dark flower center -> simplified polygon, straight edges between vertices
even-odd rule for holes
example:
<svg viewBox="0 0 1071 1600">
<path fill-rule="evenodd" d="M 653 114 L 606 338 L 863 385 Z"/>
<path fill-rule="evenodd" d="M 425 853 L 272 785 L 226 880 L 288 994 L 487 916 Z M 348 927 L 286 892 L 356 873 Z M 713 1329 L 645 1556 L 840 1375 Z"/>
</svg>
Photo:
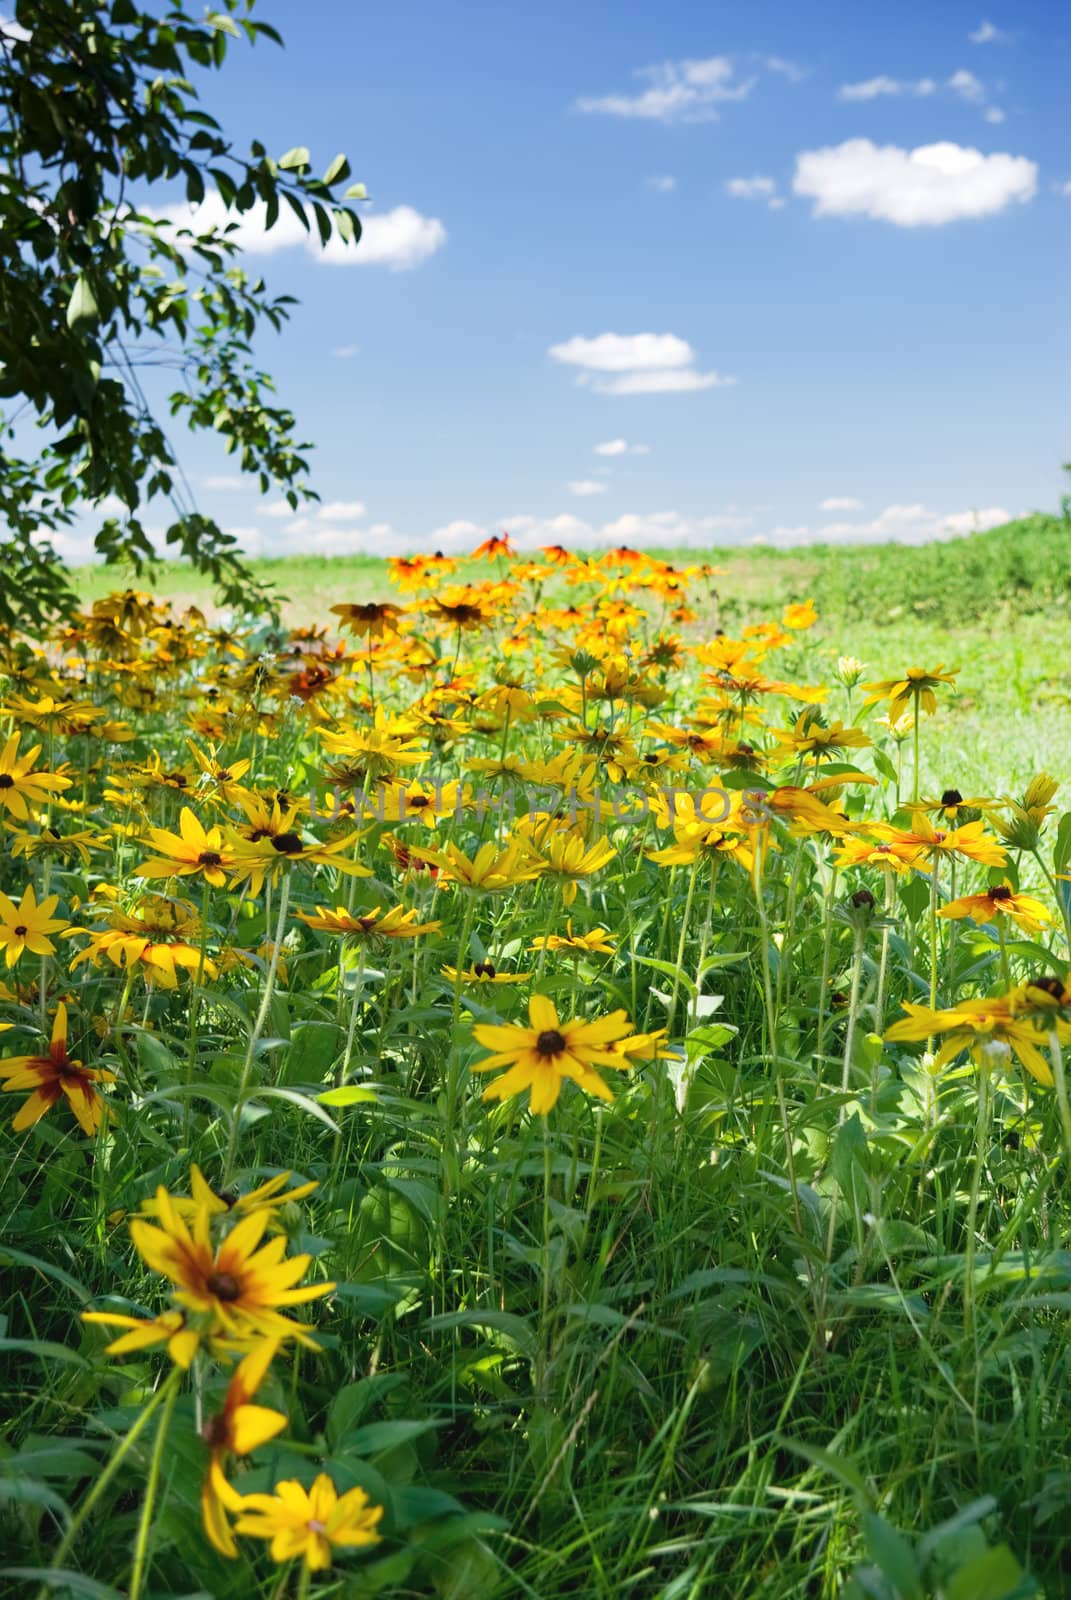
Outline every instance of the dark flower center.
<svg viewBox="0 0 1071 1600">
<path fill-rule="evenodd" d="M 858 909 L 873 909 L 875 902 L 873 894 L 868 889 L 861 889 L 852 894 L 852 905 Z"/>
<path fill-rule="evenodd" d="M 198 858 L 198 864 L 204 866 L 212 868 L 221 865 L 222 858 L 219 853 L 212 851 L 205 851 L 200 854 Z"/>
<path fill-rule="evenodd" d="M 562 1033 L 556 1029 L 548 1029 L 540 1032 L 536 1040 L 535 1048 L 539 1055 L 548 1058 L 552 1057 L 564 1051 L 567 1044 Z"/>
<path fill-rule="evenodd" d="M 989 892 L 989 897 L 994 903 L 1007 902 L 1013 898 L 1013 891 L 1006 884 L 992 888 Z"/>
<path fill-rule="evenodd" d="M 21 937 L 25 936 L 28 930 L 25 925 L 18 925 L 14 927 L 14 933 L 17 937 Z"/>
<path fill-rule="evenodd" d="M 209 1292 L 218 1299 L 225 1302 L 233 1302 L 239 1299 L 241 1292 L 241 1286 L 237 1278 L 229 1272 L 212 1272 L 205 1280 L 205 1285 Z"/>
<path fill-rule="evenodd" d="M 213 1449 L 221 1449 L 228 1443 L 229 1437 L 228 1419 L 225 1414 L 220 1413 L 206 1419 L 201 1430 L 201 1436 L 206 1445 Z"/>
<path fill-rule="evenodd" d="M 496 975 L 496 970 L 493 963 L 481 961 L 474 964 L 474 971 L 478 976 L 493 979 Z"/>
<path fill-rule="evenodd" d="M 285 832 L 274 837 L 271 842 L 274 849 L 281 854 L 293 856 L 301 854 L 303 847 L 301 839 L 295 832 Z"/>
<path fill-rule="evenodd" d="M 942 793 L 941 800 L 942 807 L 946 807 L 956 806 L 962 804 L 963 797 L 958 789 L 952 788 L 946 790 Z"/>
<path fill-rule="evenodd" d="M 1063 994 L 1063 986 L 1060 980 L 1054 975 L 1044 975 L 1028 980 L 1028 986 L 1039 989 L 1055 998 L 1061 998 Z"/>
<path fill-rule="evenodd" d="M 9 789 L 14 787 L 14 779 L 9 773 L 0 773 L 0 789 Z"/>
<path fill-rule="evenodd" d="M 431 804 L 430 799 L 423 796 L 406 796 L 406 804 L 409 809 L 421 809 L 426 807 Z"/>
</svg>

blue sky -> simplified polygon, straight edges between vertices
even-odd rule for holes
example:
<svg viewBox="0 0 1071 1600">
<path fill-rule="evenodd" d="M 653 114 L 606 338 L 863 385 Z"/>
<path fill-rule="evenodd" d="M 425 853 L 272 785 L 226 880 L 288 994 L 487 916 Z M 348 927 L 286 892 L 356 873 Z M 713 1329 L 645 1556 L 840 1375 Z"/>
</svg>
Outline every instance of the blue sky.
<svg viewBox="0 0 1071 1600">
<path fill-rule="evenodd" d="M 431 0 L 264 0 L 257 13 L 282 31 L 288 47 L 237 48 L 222 77 L 205 85 L 205 100 L 237 137 L 258 136 L 276 151 L 307 143 L 319 171 L 342 149 L 370 193 L 365 242 L 333 260 L 245 229 L 271 287 L 301 299 L 289 329 L 258 347 L 309 440 L 323 511 L 294 520 L 195 440 L 180 446 L 202 503 L 254 551 L 463 548 L 502 525 L 526 542 L 665 544 L 934 537 L 1055 503 L 1071 445 L 1067 424 L 1067 281 L 1071 204 L 1065 97 L 1071 62 L 1071 8 L 1027 0 L 983 13 L 976 4 L 686 3 L 682 0 L 541 0 L 533 5 Z"/>
</svg>

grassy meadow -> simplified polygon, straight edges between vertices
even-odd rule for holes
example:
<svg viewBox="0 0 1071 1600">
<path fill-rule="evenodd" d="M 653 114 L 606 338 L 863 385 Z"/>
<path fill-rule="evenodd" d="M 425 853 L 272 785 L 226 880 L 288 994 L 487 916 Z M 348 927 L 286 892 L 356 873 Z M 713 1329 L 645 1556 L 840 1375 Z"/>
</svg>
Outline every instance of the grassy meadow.
<svg viewBox="0 0 1071 1600">
<path fill-rule="evenodd" d="M 459 561 L 292 558 L 258 567 L 287 597 L 282 626 L 218 614 L 173 566 L 140 598 L 114 570 L 76 573 L 81 608 L 40 639 L 0 639 L 0 1353 L 0 1591 L 95 1600 L 406 1597 L 637 1600 L 1022 1600 L 1066 1594 L 1071 1270 L 1071 1108 L 1063 1059 L 1071 1036 L 1071 705 L 1064 650 L 1071 585 L 1067 524 L 1040 517 L 934 547 L 517 554 L 498 545 Z"/>
</svg>

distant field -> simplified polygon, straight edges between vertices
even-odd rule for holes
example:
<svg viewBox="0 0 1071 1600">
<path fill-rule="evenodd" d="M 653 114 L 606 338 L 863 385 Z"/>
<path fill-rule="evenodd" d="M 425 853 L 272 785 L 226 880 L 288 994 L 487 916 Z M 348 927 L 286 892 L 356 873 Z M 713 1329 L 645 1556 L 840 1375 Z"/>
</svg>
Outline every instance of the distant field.
<svg viewBox="0 0 1071 1600">
<path fill-rule="evenodd" d="M 778 613 L 787 601 L 813 596 L 822 619 L 813 637 L 832 659 L 843 653 L 859 657 L 876 678 L 916 665 L 960 667 L 960 697 L 950 705 L 940 770 L 931 775 L 940 786 L 976 787 L 986 773 L 989 784 L 1012 788 L 1042 766 L 1071 784 L 1071 676 L 1067 662 L 1067 634 L 1071 596 L 1071 524 L 1040 514 L 994 531 L 926 546 L 800 547 L 787 550 L 751 546 L 658 551 L 679 566 L 706 560 L 728 570 L 718 582 L 720 622 L 729 632 L 760 616 Z M 255 571 L 283 596 L 282 615 L 290 624 L 325 623 L 332 603 L 385 597 L 390 584 L 381 559 L 364 556 L 297 556 L 253 563 Z M 151 586 L 158 597 L 209 607 L 212 595 L 183 564 L 163 564 Z M 75 574 L 77 592 L 88 602 L 132 580 L 120 570 L 87 566 Z"/>
</svg>

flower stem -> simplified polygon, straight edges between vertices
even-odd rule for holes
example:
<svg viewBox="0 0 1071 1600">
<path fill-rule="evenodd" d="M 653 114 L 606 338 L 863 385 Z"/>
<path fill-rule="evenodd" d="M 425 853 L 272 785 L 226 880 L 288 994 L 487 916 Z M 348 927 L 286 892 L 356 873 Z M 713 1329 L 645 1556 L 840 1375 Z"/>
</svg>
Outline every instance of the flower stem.
<svg viewBox="0 0 1071 1600">
<path fill-rule="evenodd" d="M 263 1032 L 271 1004 L 289 900 L 290 878 L 288 873 L 283 879 L 272 951 L 262 999 L 250 1037 L 239 1083 L 223 1176 L 223 1188 L 230 1184 L 235 1158 L 242 1111 L 245 1102 L 257 1044 Z"/>
<path fill-rule="evenodd" d="M 139 1600 L 145 1572 L 149 1540 L 164 1448 L 175 1402 L 177 1398 L 179 1369 L 175 1368 L 166 1387 L 168 1391 L 163 1410 L 156 1432 L 138 1527 L 128 1596 L 128 1600 Z"/>
<path fill-rule="evenodd" d="M 174 1368 L 168 1378 L 154 1393 L 115 1451 L 72 1520 L 50 1563 L 50 1570 L 61 1568 L 86 1521 L 101 1499 L 128 1454 L 160 1405 L 167 1399 L 169 1391 L 176 1392 L 181 1378 L 180 1369 Z M 46 1600 L 53 1590 L 46 1582 L 38 1592 L 38 1600 Z"/>
</svg>

